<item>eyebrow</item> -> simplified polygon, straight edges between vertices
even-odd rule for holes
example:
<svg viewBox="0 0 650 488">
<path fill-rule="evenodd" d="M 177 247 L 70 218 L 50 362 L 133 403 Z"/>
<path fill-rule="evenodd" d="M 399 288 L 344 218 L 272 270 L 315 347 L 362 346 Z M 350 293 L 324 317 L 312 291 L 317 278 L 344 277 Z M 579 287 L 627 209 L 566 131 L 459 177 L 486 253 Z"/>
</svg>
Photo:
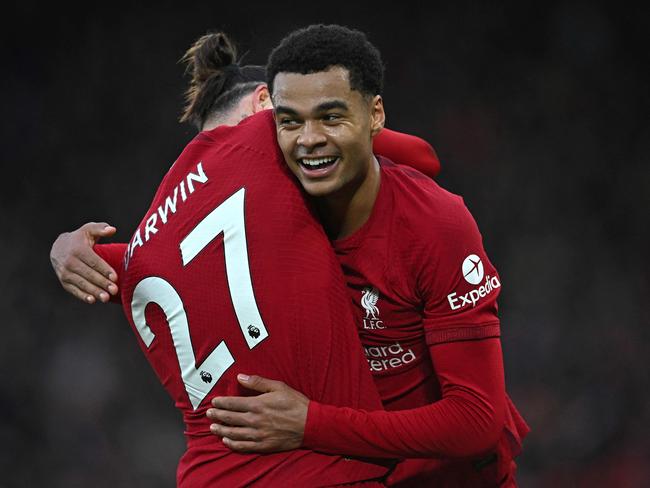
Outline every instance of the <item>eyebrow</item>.
<svg viewBox="0 0 650 488">
<path fill-rule="evenodd" d="M 349 110 L 348 105 L 344 101 L 338 100 L 333 100 L 331 101 L 324 102 L 315 107 L 314 112 L 316 113 L 325 112 L 329 110 L 338 109 L 345 110 Z M 275 114 L 283 114 L 296 116 L 299 113 L 294 109 L 287 106 L 278 105 L 274 108 Z"/>
<path fill-rule="evenodd" d="M 334 109 L 348 110 L 348 105 L 344 101 L 338 100 L 333 100 L 331 101 L 325 102 L 317 106 L 315 110 L 317 112 L 323 112 Z"/>
<path fill-rule="evenodd" d="M 294 116 L 298 114 L 298 112 L 290 107 L 284 106 L 279 105 L 274 107 L 274 112 L 277 114 L 281 113 L 283 114 L 294 115 Z"/>
</svg>

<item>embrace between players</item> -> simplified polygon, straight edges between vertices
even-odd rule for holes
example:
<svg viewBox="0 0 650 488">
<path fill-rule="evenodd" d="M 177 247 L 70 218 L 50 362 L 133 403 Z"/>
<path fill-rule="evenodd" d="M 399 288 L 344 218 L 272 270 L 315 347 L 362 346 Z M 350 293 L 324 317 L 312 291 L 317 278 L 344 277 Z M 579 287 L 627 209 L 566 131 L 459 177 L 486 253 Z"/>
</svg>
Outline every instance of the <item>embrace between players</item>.
<svg viewBox="0 0 650 488">
<path fill-rule="evenodd" d="M 168 171 L 130 244 L 94 244 L 115 232 L 107 224 L 87 224 L 56 239 L 51 252 L 52 264 L 64 288 L 85 302 L 120 301 L 146 357 L 185 418 L 187 447 L 177 469 L 178 486 L 333 486 L 337 485 L 481 487 L 516 486 L 514 460 L 529 429 L 506 394 L 496 299 L 502 283 L 484 251 L 480 231 L 460 198 L 440 188 L 431 178 L 439 170 L 434 151 L 420 139 L 384 129 L 383 66 L 379 52 L 361 32 L 334 25 L 315 25 L 292 32 L 271 53 L 266 68 L 237 65 L 234 47 L 223 33 L 209 34 L 196 41 L 184 58 L 193 74 L 184 118 L 200 130 Z"/>
</svg>

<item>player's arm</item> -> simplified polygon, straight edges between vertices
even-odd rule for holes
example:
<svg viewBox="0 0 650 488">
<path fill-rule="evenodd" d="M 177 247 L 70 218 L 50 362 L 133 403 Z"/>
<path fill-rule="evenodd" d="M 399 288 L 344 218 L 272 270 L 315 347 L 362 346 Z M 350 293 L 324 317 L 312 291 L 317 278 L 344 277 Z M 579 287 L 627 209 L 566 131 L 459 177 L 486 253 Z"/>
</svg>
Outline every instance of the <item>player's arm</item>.
<svg viewBox="0 0 650 488">
<path fill-rule="evenodd" d="M 426 406 L 410 410 L 366 412 L 310 402 L 303 446 L 330 453 L 379 457 L 468 457 L 482 454 L 495 445 L 503 430 L 505 414 L 505 392 L 501 349 L 498 337 L 474 341 L 464 341 L 433 346 L 431 353 L 435 360 L 434 367 L 441 383 L 442 399 Z"/>
<path fill-rule="evenodd" d="M 440 162 L 436 153 L 432 146 L 426 141 L 416 136 L 403 133 L 384 128 L 379 133 L 373 140 L 373 152 L 386 157 L 396 163 L 406 165 L 414 168 L 432 178 L 436 177 L 440 171 Z"/>
<path fill-rule="evenodd" d="M 214 408 L 208 410 L 208 417 L 221 423 L 211 425 L 212 432 L 224 439 L 224 443 L 234 450 L 249 452 L 272 452 L 300 447 L 305 447 L 334 454 L 377 457 L 462 457 L 482 454 L 496 443 L 503 429 L 505 410 L 505 392 L 501 349 L 498 337 L 473 341 L 462 341 L 432 346 L 432 355 L 435 359 L 434 367 L 441 383 L 442 400 L 413 410 L 371 412 L 310 402 L 302 395 L 282 383 L 255 377 L 239 380 L 243 385 L 263 393 L 259 396 L 246 398 L 226 397 L 213 399 Z"/>
<path fill-rule="evenodd" d="M 100 238 L 113 235 L 117 229 L 105 223 L 86 223 L 77 230 L 59 235 L 52 245 L 50 259 L 54 270 L 63 288 L 78 299 L 91 304 L 97 301 L 106 302 L 117 295 L 118 289 L 117 282 L 118 278 L 117 271 L 121 257 L 116 260 L 120 247 L 123 253 L 126 245 L 114 245 L 101 256 L 97 254 L 93 248 Z M 105 258 L 110 258 L 108 263 Z"/>
<path fill-rule="evenodd" d="M 128 244 L 126 243 L 111 243 L 101 244 L 97 243 L 93 248 L 93 251 L 114 270 L 122 269 L 124 257 Z M 117 304 L 121 304 L 121 293 L 115 293 L 110 296 L 110 301 Z M 118 274 L 114 283 L 117 287 L 117 291 L 119 291 L 121 284 L 121 274 Z"/>
</svg>

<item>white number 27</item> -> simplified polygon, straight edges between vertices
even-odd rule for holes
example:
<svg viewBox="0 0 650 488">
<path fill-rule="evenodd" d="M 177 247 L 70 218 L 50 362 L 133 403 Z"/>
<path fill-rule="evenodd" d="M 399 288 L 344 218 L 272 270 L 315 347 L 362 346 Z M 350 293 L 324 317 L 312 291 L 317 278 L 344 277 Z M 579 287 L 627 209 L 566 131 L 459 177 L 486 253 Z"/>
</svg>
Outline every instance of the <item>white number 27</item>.
<svg viewBox="0 0 650 488">
<path fill-rule="evenodd" d="M 241 331 L 250 350 L 256 346 L 269 335 L 261 318 L 252 287 L 248 256 L 244 217 L 244 203 L 245 189 L 241 188 L 206 216 L 180 243 L 183 266 L 187 265 L 214 239 L 223 232 L 224 249 L 227 280 L 231 298 Z M 133 322 L 148 349 L 155 337 L 145 318 L 145 307 L 152 302 L 158 304 L 167 318 L 176 352 L 184 385 L 192 405 L 195 410 L 224 373 L 235 361 L 225 342 L 221 341 L 201 364 L 197 365 L 191 340 L 189 326 L 182 299 L 171 284 L 162 278 L 153 276 L 145 278 L 138 283 L 134 290 L 131 306 Z"/>
</svg>

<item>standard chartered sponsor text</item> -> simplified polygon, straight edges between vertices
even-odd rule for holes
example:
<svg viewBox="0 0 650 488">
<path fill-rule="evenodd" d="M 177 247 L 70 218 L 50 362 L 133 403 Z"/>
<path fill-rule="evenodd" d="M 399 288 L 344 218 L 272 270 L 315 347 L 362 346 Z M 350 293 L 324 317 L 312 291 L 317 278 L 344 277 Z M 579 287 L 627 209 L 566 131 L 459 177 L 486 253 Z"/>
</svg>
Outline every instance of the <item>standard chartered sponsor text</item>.
<svg viewBox="0 0 650 488">
<path fill-rule="evenodd" d="M 365 355 L 370 367 L 371 372 L 375 372 L 386 371 L 392 368 L 396 368 L 410 363 L 416 359 L 415 353 L 410 348 L 405 351 L 398 341 L 388 346 L 374 346 L 364 347 Z"/>
</svg>

